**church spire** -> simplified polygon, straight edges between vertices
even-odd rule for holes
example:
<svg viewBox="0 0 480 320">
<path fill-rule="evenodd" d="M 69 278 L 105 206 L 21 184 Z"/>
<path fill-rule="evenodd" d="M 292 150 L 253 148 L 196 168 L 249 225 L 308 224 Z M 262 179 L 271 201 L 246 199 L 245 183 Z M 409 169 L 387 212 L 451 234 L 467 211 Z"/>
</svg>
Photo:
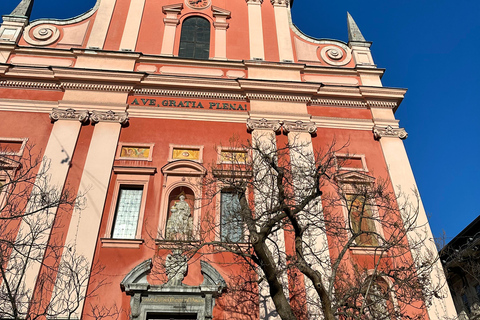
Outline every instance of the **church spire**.
<svg viewBox="0 0 480 320">
<path fill-rule="evenodd" d="M 32 9 L 34 0 L 21 0 L 21 1 L 9 16 L 21 17 L 25 17 L 29 20 L 30 16 Z"/>
<path fill-rule="evenodd" d="M 352 16 L 351 16 L 349 12 L 347 12 L 347 16 L 348 32 L 349 42 L 366 42 L 366 41 Z"/>
</svg>

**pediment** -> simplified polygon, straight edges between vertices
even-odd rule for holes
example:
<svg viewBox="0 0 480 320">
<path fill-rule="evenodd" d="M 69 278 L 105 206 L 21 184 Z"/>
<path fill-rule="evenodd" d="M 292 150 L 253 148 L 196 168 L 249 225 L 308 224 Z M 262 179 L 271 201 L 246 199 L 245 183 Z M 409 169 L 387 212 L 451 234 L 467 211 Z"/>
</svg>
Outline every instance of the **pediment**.
<svg viewBox="0 0 480 320">
<path fill-rule="evenodd" d="M 178 161 L 173 161 L 164 166 L 161 170 L 164 175 L 177 175 L 202 176 L 206 174 L 206 169 L 200 164 L 194 161 L 188 160 L 176 160 Z"/>
<path fill-rule="evenodd" d="M 374 183 L 375 179 L 375 178 L 366 174 L 360 172 L 354 171 L 348 171 L 350 172 L 341 173 L 336 175 L 335 178 L 338 182 L 343 183 L 358 183 L 367 184 Z"/>
<path fill-rule="evenodd" d="M 0 169 L 3 170 L 10 170 L 19 168 L 21 164 L 20 162 L 16 161 L 5 156 L 1 156 L 0 154 Z"/>
<path fill-rule="evenodd" d="M 183 8 L 183 3 L 178 3 L 176 4 L 166 5 L 162 7 L 164 13 L 169 12 L 180 13 Z"/>
<path fill-rule="evenodd" d="M 212 6 L 212 11 L 214 16 L 223 16 L 230 17 L 231 15 L 231 11 L 214 6 Z"/>
</svg>

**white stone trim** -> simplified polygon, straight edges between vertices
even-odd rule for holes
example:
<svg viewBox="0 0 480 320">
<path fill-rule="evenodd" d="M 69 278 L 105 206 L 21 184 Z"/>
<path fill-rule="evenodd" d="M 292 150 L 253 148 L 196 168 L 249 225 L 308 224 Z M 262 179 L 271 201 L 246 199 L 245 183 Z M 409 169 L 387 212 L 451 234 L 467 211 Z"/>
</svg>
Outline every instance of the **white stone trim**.
<svg viewBox="0 0 480 320">
<path fill-rule="evenodd" d="M 317 128 L 328 128 L 343 129 L 358 130 L 371 131 L 374 124 L 371 119 L 356 119 L 346 118 L 324 117 L 312 117 L 312 121 L 316 122 Z"/>
<path fill-rule="evenodd" d="M 364 154 L 355 154 L 339 153 L 335 153 L 335 165 L 337 169 L 337 170 L 356 171 L 367 172 L 369 171 L 366 162 L 366 158 Z M 340 167 L 338 163 L 338 158 L 354 159 L 358 159 L 360 160 L 362 164 L 362 168 L 346 167 Z"/>
<path fill-rule="evenodd" d="M 142 188 L 142 196 L 140 208 L 138 213 L 138 217 L 136 233 L 135 238 L 130 240 L 142 239 L 142 231 L 144 216 L 146 201 L 148 190 L 148 186 L 150 179 L 150 174 L 141 174 L 116 174 L 115 186 L 114 187 L 112 199 L 108 216 L 106 231 L 103 238 L 112 239 L 113 224 L 114 220 L 117 210 L 119 193 L 122 186 L 137 186 Z"/>
<path fill-rule="evenodd" d="M 142 17 L 146 0 L 131 0 L 129 9 L 127 17 L 125 22 L 124 31 L 121 41 L 120 46 L 120 50 L 129 51 L 135 51 L 135 49 L 139 33 Z"/>
<path fill-rule="evenodd" d="M 107 34 L 111 21 L 116 2 L 116 0 L 101 0 L 98 7 L 97 12 L 90 35 L 90 38 L 88 39 L 87 48 L 103 49 Z"/>
<path fill-rule="evenodd" d="M 22 144 L 18 152 L 12 152 L 0 150 L 0 155 L 14 156 L 18 156 L 20 157 L 22 156 L 28 140 L 28 138 L 16 138 L 4 137 L 0 137 L 0 143 L 5 142 L 21 142 Z"/>
</svg>

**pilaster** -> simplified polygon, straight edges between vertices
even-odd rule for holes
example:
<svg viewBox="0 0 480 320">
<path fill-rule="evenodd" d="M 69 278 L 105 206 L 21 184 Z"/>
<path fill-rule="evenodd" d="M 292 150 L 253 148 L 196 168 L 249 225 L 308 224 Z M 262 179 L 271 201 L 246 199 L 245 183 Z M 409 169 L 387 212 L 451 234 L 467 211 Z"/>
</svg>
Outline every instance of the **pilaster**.
<svg viewBox="0 0 480 320">
<path fill-rule="evenodd" d="M 137 41 L 141 23 L 144 8 L 146 0 L 132 0 L 129 9 L 125 25 L 124 31 L 120 45 L 120 50 L 125 51 L 135 51 Z"/>
<path fill-rule="evenodd" d="M 183 8 L 182 2 L 177 4 L 169 5 L 162 7 L 163 12 L 166 16 L 163 21 L 165 25 L 162 46 L 161 55 L 169 56 L 173 56 L 175 40 L 176 30 L 177 26 L 179 23 L 178 15 L 180 14 Z"/>
<path fill-rule="evenodd" d="M 95 127 L 82 174 L 78 195 L 84 195 L 86 200 L 84 208 L 73 212 L 67 234 L 65 244 L 68 250 L 64 250 L 60 266 L 70 264 L 72 260 L 81 263 L 82 270 L 89 274 L 92 270 L 92 264 L 104 206 L 121 128 L 123 121 L 128 118 L 125 112 L 116 113 L 112 111 L 104 112 L 94 112 L 90 113 L 92 122 L 96 122 Z M 61 303 L 71 300 L 70 293 L 65 285 L 69 281 L 60 269 L 56 282 L 53 296 Z M 75 291 L 77 295 L 74 299 L 78 302 L 79 307 L 71 317 L 80 319 L 83 311 L 83 304 L 89 279 L 85 279 Z"/>
<path fill-rule="evenodd" d="M 404 129 L 396 129 L 388 126 L 381 128 L 377 126 L 373 129 L 376 140 L 379 139 L 380 143 L 387 166 L 391 182 L 398 199 L 401 214 L 405 224 L 409 225 L 414 224 L 407 233 L 407 237 L 409 244 L 412 249 L 412 255 L 415 262 L 420 269 L 424 258 L 433 259 L 438 258 L 437 251 L 427 217 L 408 158 L 404 145 L 401 139 L 405 139 L 407 135 Z M 455 307 L 449 290 L 440 260 L 436 259 L 433 269 L 430 275 L 430 282 L 431 288 L 441 288 L 427 307 L 428 315 L 431 320 L 437 320 L 456 317 Z"/>
<path fill-rule="evenodd" d="M 17 238 L 17 242 L 31 241 L 32 245 L 26 246 L 18 245 L 19 250 L 13 252 L 9 259 L 9 264 L 13 263 L 24 265 L 25 270 L 23 279 L 15 279 L 16 275 L 13 275 L 10 281 L 11 286 L 19 281 L 23 284 L 24 295 L 20 297 L 18 306 L 22 309 L 20 312 L 26 314 L 29 301 L 31 300 L 35 287 L 42 263 L 46 248 L 46 243 L 49 238 L 58 207 L 53 207 L 48 210 L 35 210 L 36 204 L 34 200 L 27 205 L 28 210 L 34 213 L 25 217 L 22 220 Z M 44 154 L 42 163 L 40 167 L 48 170 L 47 177 L 39 178 L 35 181 L 35 185 L 45 186 L 45 190 L 55 190 L 55 192 L 63 190 L 81 126 L 81 122 L 88 120 L 88 112 L 79 112 L 73 109 L 65 110 L 54 108 L 51 113 L 50 117 L 54 123 Z M 42 227 L 41 233 L 37 234 L 38 230 L 34 232 L 31 230 L 39 223 Z M 23 252 L 26 250 L 30 252 Z"/>
<path fill-rule="evenodd" d="M 102 0 L 97 10 L 95 19 L 89 39 L 87 44 L 87 48 L 92 49 L 103 49 L 107 34 L 111 21 L 116 2 L 116 0 Z"/>
<path fill-rule="evenodd" d="M 255 119 L 247 119 L 247 129 L 252 132 L 253 158 L 253 168 L 255 179 L 259 184 L 254 191 L 255 210 L 259 212 L 266 212 L 269 205 L 276 201 L 270 196 L 275 193 L 275 180 L 276 178 L 269 164 L 265 162 L 263 155 L 267 155 L 276 156 L 276 132 L 280 131 L 282 123 L 279 120 Z M 260 319 L 267 319 L 269 320 L 280 319 L 270 295 L 269 286 L 263 280 L 259 286 Z M 278 266 L 278 270 L 286 270 L 286 262 L 283 254 L 285 251 L 285 236 L 283 230 L 278 230 L 270 236 L 270 240 L 275 241 L 276 246 L 270 242 L 266 243 L 268 248 L 277 261 L 281 261 L 282 266 Z M 280 277 L 288 297 L 288 278 L 286 273 Z M 262 215 L 263 220 L 268 218 L 264 215 Z M 258 272 L 262 274 L 260 267 Z"/>
<path fill-rule="evenodd" d="M 249 36 L 250 58 L 253 60 L 265 60 L 264 45 L 263 31 L 262 14 L 262 6 L 263 0 L 246 0 L 248 8 L 248 16 Z"/>
<path fill-rule="evenodd" d="M 290 0 L 270 0 L 272 5 L 274 6 L 275 21 L 279 55 L 279 60 L 282 62 L 293 62 L 294 60 L 293 47 L 290 29 L 289 16 L 290 4 Z"/>
<path fill-rule="evenodd" d="M 231 12 L 214 6 L 212 6 L 213 15 L 215 19 L 214 25 L 215 31 L 215 53 L 214 59 L 218 59 L 225 60 L 227 59 L 227 54 L 226 49 L 227 45 L 227 41 L 226 37 L 229 24 L 227 21 L 231 16 Z"/>
</svg>

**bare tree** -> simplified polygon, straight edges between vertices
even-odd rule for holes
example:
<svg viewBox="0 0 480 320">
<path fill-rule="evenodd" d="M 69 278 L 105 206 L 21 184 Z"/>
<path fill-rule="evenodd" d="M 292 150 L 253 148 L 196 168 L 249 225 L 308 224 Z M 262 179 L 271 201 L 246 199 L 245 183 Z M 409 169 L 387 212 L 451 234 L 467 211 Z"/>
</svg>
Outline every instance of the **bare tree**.
<svg viewBox="0 0 480 320">
<path fill-rule="evenodd" d="M 76 254 L 64 246 L 58 234 L 62 228 L 60 216 L 69 214 L 74 210 L 82 210 L 84 197 L 72 193 L 68 187 L 61 189 L 50 182 L 50 160 L 37 156 L 38 150 L 27 144 L 21 157 L 7 150 L 0 150 L 0 296 L 0 319 L 25 319 L 54 318 L 61 315 L 69 319 L 85 298 L 78 290 L 88 282 L 91 275 L 101 271 L 101 268 L 91 268 L 83 257 Z M 29 270 L 35 264 L 40 272 L 34 276 L 33 280 Z M 60 294 L 54 289 L 55 285 L 60 287 L 69 294 Z M 34 290 L 25 284 L 29 281 L 36 281 Z M 104 283 L 94 283 L 91 292 Z"/>
<path fill-rule="evenodd" d="M 336 154 L 345 151 L 348 145 L 338 146 L 333 142 L 329 148 L 314 152 L 311 144 L 292 139 L 283 146 L 277 146 L 275 135 L 257 136 L 243 145 L 235 138 L 220 156 L 223 161 L 213 165 L 202 186 L 205 193 L 204 205 L 211 209 L 202 219 L 197 241 L 184 244 L 182 250 L 189 257 L 221 253 L 226 253 L 235 257 L 233 263 L 241 263 L 245 270 L 232 276 L 229 283 L 230 294 L 219 303 L 242 318 L 251 313 L 251 307 L 258 304 L 258 296 L 263 290 L 281 319 L 287 320 L 312 318 L 325 319 L 424 319 L 426 315 L 425 306 L 444 289 L 431 283 L 430 276 L 436 262 L 436 252 L 425 252 L 421 255 L 411 255 L 412 251 L 423 245 L 426 236 L 419 236 L 417 242 L 408 241 L 407 234 L 418 229 L 417 219 L 419 198 L 405 199 L 404 195 L 395 194 L 388 180 L 353 171 L 343 170 L 341 161 L 349 161 L 348 155 L 341 160 Z M 260 312 L 263 307 L 260 297 Z M 214 213 L 221 211 L 221 217 Z"/>
</svg>

